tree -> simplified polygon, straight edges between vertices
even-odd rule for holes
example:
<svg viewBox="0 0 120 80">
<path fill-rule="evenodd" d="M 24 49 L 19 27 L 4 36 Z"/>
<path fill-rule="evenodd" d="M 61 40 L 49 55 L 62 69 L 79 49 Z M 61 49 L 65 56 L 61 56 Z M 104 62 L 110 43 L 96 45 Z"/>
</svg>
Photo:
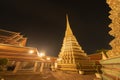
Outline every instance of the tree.
<svg viewBox="0 0 120 80">
<path fill-rule="evenodd" d="M 95 51 L 97 52 L 95 53 L 101 53 L 102 52 L 106 54 L 106 52 L 109 50 L 105 49 L 100 49 Z"/>
<path fill-rule="evenodd" d="M 5 64 L 6 65 L 8 63 L 8 59 L 6 58 L 0 58 L 0 71 L 2 71 Z"/>
</svg>

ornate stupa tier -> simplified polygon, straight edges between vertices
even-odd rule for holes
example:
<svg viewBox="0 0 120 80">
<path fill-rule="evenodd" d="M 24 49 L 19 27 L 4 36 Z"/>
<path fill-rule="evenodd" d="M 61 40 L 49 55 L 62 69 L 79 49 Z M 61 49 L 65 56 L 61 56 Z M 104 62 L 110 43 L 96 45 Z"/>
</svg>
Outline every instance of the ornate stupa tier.
<svg viewBox="0 0 120 80">
<path fill-rule="evenodd" d="M 110 14 L 109 18 L 113 21 L 112 22 L 109 26 L 112 30 L 109 32 L 111 36 L 112 35 L 114 38 L 110 43 L 110 44 L 112 48 L 113 49 L 107 52 L 108 57 L 113 57 L 120 56 L 120 0 L 107 0 L 107 4 L 108 2 L 110 9 L 111 7 L 111 11 L 109 12 Z"/>
<path fill-rule="evenodd" d="M 70 25 L 68 20 L 68 16 L 66 16 L 67 21 L 66 28 L 65 36 L 63 42 L 62 49 L 61 47 L 61 52 L 59 54 L 59 58 L 61 59 L 58 63 L 58 65 L 62 66 L 62 68 L 65 68 L 66 66 L 66 69 L 74 69 L 72 70 L 76 69 L 76 64 L 80 62 L 80 60 L 84 60 L 88 59 L 88 58 L 85 52 L 84 52 L 79 44 L 76 39 L 74 35 L 73 34 L 72 29 L 71 31 Z"/>
</svg>

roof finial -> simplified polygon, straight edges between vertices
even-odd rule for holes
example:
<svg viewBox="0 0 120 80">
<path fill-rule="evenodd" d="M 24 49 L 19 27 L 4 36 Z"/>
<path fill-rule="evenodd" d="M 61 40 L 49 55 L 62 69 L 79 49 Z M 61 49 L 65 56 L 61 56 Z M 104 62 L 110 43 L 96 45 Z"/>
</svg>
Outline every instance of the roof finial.
<svg viewBox="0 0 120 80">
<path fill-rule="evenodd" d="M 72 35 L 71 34 L 73 35 L 72 31 L 70 27 L 70 26 L 68 18 L 68 14 L 66 14 L 66 21 L 67 19 L 66 28 L 66 36 L 68 35 Z"/>
</svg>

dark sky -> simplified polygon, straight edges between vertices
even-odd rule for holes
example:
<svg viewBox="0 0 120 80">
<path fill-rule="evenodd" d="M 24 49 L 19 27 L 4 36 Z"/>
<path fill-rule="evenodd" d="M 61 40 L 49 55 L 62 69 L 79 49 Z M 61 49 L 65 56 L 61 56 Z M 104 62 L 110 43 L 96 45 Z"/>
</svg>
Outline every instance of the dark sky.
<svg viewBox="0 0 120 80">
<path fill-rule="evenodd" d="M 108 17 L 109 8 L 105 1 L 107 0 L 1 0 L 0 3 L 0 28 L 12 31 L 19 32 L 23 35 L 28 38 L 27 46 L 36 47 L 37 47 L 39 51 L 43 50 L 45 51 L 47 55 L 53 55 L 57 56 L 61 48 L 65 32 L 66 26 L 66 12 L 69 16 L 69 21 L 74 34 L 85 52 L 89 54 L 93 53 L 97 50 L 102 49 L 108 49 L 110 48 L 109 43 L 111 40 L 111 36 L 107 33 L 111 30 L 110 29 L 107 25 L 111 22 L 110 21 Z"/>
</svg>

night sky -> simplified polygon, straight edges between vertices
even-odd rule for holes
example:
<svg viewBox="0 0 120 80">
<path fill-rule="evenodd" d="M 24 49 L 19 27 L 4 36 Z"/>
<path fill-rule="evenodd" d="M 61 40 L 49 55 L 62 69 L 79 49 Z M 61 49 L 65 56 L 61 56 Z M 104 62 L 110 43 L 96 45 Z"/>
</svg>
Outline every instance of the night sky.
<svg viewBox="0 0 120 80">
<path fill-rule="evenodd" d="M 108 33 L 111 29 L 107 26 L 109 25 L 111 21 L 108 17 L 109 15 L 108 13 L 110 9 L 106 3 L 106 0 L 1 0 L 0 3 L 0 28 L 12 31 L 19 32 L 23 35 L 28 38 L 27 46 L 34 47 L 38 48 L 39 51 L 45 51 L 47 55 L 56 56 L 59 54 L 62 44 L 65 32 L 66 26 L 66 14 L 68 14 L 71 27 L 71 28 L 79 43 L 82 47 L 85 52 L 89 54 L 93 53 L 97 50 L 102 49 L 110 49 L 109 42 L 112 40 L 110 35 Z"/>
</svg>

